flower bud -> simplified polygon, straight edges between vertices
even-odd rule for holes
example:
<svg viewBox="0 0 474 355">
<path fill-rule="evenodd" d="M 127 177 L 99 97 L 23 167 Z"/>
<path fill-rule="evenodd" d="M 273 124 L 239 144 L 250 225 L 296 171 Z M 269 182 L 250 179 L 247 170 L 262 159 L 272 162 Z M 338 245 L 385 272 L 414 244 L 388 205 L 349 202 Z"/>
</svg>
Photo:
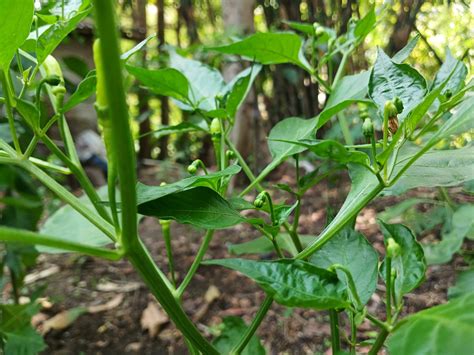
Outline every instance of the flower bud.
<svg viewBox="0 0 474 355">
<path fill-rule="evenodd" d="M 265 202 L 265 193 L 264 191 L 260 193 L 259 193 L 255 199 L 254 202 L 254 206 L 258 208 L 262 208 L 264 206 Z"/>
<path fill-rule="evenodd" d="M 452 91 L 449 89 L 447 89 L 445 93 L 445 95 L 446 99 L 450 99 L 452 96 Z"/>
<path fill-rule="evenodd" d="M 393 101 L 396 108 L 397 109 L 397 113 L 399 114 L 403 111 L 404 107 L 402 100 L 399 97 L 395 97 L 394 101 Z"/>
<path fill-rule="evenodd" d="M 400 245 L 396 243 L 396 242 L 393 238 L 389 238 L 387 242 L 386 250 L 387 252 L 387 256 L 390 258 L 394 258 L 400 255 L 401 250 Z"/>
<path fill-rule="evenodd" d="M 321 36 L 326 32 L 324 28 L 319 23 L 315 22 L 314 24 L 313 22 L 314 33 L 316 37 L 320 37 Z"/>
<path fill-rule="evenodd" d="M 366 118 L 364 121 L 362 128 L 363 134 L 366 138 L 368 138 L 372 137 L 374 129 L 372 121 L 370 118 Z"/>
<path fill-rule="evenodd" d="M 192 175 L 196 174 L 197 170 L 198 170 L 197 161 L 195 161 L 189 165 L 187 169 L 188 173 L 192 174 Z"/>
<path fill-rule="evenodd" d="M 218 118 L 214 118 L 211 122 L 210 127 L 210 131 L 211 135 L 217 137 L 221 135 L 221 129 L 220 122 Z"/>
<path fill-rule="evenodd" d="M 226 153 L 225 153 L 228 160 L 236 158 L 235 157 L 235 153 L 231 150 L 227 150 Z"/>
<path fill-rule="evenodd" d="M 398 111 L 393 101 L 389 100 L 385 102 L 384 109 L 384 116 L 388 117 L 389 118 L 394 117 L 398 115 Z"/>
</svg>

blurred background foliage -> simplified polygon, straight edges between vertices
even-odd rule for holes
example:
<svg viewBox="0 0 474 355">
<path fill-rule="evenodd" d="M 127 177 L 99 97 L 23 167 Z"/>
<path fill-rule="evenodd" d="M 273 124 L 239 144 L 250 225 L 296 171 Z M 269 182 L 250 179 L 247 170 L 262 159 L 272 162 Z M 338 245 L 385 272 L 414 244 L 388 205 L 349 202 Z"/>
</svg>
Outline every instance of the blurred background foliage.
<svg viewBox="0 0 474 355">
<path fill-rule="evenodd" d="M 117 12 L 121 25 L 124 52 L 154 33 L 158 34 L 148 42 L 141 54 L 133 57 L 134 64 L 154 68 L 167 65 L 167 48 L 171 46 L 179 48 L 181 53 L 223 70 L 226 79 L 232 76 L 232 59 L 206 50 L 206 47 L 224 43 L 253 32 L 280 31 L 290 31 L 287 21 L 314 23 L 333 29 L 340 35 L 346 32 L 351 18 L 362 18 L 372 6 L 376 8 L 378 24 L 351 58 L 348 71 L 355 73 L 366 69 L 374 62 L 377 47 L 383 48 L 387 53 L 392 55 L 405 46 L 409 39 L 418 34 L 420 39 L 409 60 L 410 64 L 414 66 L 430 81 L 444 60 L 448 47 L 455 58 L 463 59 L 471 74 L 474 63 L 472 59 L 474 39 L 474 7 L 471 1 L 424 0 L 381 1 L 323 0 L 119 0 Z M 265 152 L 261 153 L 259 149 L 269 128 L 281 119 L 291 116 L 312 117 L 318 114 L 325 104 L 325 94 L 302 70 L 290 65 L 280 65 L 276 67 L 265 67 L 255 84 L 254 91 L 243 110 L 240 120 L 245 120 L 245 136 L 239 144 L 258 170 L 265 160 Z M 210 143 L 198 133 L 163 136 L 149 134 L 139 139 L 139 154 L 142 159 L 166 159 L 186 163 L 196 158 L 213 159 L 208 152 Z M 148 93 L 134 87 L 129 96 L 130 110 L 136 122 L 137 137 L 164 126 L 173 125 L 192 119 L 192 114 L 182 112 L 171 100 Z M 84 47 L 90 46 L 93 34 L 92 22 L 86 23 L 70 36 L 70 49 L 59 55 L 66 67 L 81 78 L 92 68 L 92 63 L 87 62 L 88 54 L 74 52 L 78 42 Z M 360 138 L 360 123 L 357 109 L 346 113 L 354 140 Z M 327 137 L 343 139 L 338 124 L 326 126 L 321 132 Z M 332 76 L 341 58 L 335 56 L 323 75 Z M 56 1 L 42 0 L 41 5 L 45 14 Z"/>
</svg>

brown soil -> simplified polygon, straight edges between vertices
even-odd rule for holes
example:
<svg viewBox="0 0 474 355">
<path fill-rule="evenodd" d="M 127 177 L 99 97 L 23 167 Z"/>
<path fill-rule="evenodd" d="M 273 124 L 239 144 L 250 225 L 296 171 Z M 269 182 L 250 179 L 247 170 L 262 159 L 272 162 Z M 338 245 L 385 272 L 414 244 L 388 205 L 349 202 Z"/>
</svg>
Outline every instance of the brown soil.
<svg viewBox="0 0 474 355">
<path fill-rule="evenodd" d="M 151 354 L 187 354 L 182 337 L 170 322 L 164 325 L 153 339 L 140 325 L 142 313 L 152 298 L 144 285 L 127 292 L 115 291 L 99 291 L 97 285 L 109 282 L 120 284 L 125 288 L 132 283 L 141 281 L 127 261 L 111 263 L 88 257 L 73 255 L 49 255 L 40 257 L 40 262 L 35 271 L 43 270 L 55 265 L 59 266 L 60 272 L 38 282 L 34 286 L 45 284 L 46 288 L 43 293 L 52 303 L 52 307 L 41 312 L 50 317 L 62 311 L 76 307 L 103 304 L 123 292 L 124 298 L 120 305 L 108 311 L 81 315 L 66 329 L 50 331 L 45 337 L 48 347 L 44 354 L 115 354 L 128 353 Z M 184 297 L 184 308 L 192 318 L 201 313 L 197 323 L 200 330 L 211 338 L 213 326 L 219 324 L 223 317 L 231 315 L 242 317 L 246 322 L 250 322 L 265 294 L 249 279 L 221 267 L 201 266 Z M 270 354 L 308 354 L 328 352 L 330 332 L 327 313 L 301 309 L 288 310 L 274 303 L 258 332 Z M 347 178 L 343 178 L 338 182 L 325 182 L 309 191 L 302 208 L 301 233 L 317 235 L 325 224 L 327 201 L 335 208 L 341 204 L 349 187 Z M 446 301 L 447 288 L 453 283 L 457 269 L 463 266 L 463 259 L 457 256 L 450 264 L 428 268 L 425 283 L 415 292 L 407 296 L 404 314 L 411 313 Z M 184 276 L 200 244 L 203 233 L 190 227 L 173 223 L 172 228 L 173 238 L 172 242 L 179 280 Z M 230 258 L 226 245 L 250 240 L 260 235 L 246 224 L 232 229 L 216 232 L 207 254 L 207 258 Z M 364 209 L 357 219 L 356 228 L 363 232 L 379 251 L 383 251 L 381 234 L 376 223 L 376 213 L 399 199 L 393 198 L 382 198 Z M 140 225 L 140 234 L 162 270 L 167 271 L 165 248 L 158 223 L 153 218 L 145 218 Z M 383 286 L 380 287 L 369 303 L 369 311 L 383 316 Z M 202 308 L 205 293 L 212 284 L 220 290 L 221 295 L 207 307 Z M 291 173 L 281 170 L 275 174 L 281 182 L 293 183 L 294 179 Z M 361 338 L 369 338 L 374 330 L 368 322 L 361 326 Z M 156 183 L 157 172 L 148 170 L 142 174 L 142 180 Z"/>
</svg>

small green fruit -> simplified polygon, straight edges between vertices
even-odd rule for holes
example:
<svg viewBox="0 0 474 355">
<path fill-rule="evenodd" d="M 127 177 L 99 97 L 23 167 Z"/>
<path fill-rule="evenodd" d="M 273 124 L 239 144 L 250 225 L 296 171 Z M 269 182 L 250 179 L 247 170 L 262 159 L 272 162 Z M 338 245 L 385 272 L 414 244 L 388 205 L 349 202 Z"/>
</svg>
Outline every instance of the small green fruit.
<svg viewBox="0 0 474 355">
<path fill-rule="evenodd" d="M 366 118 L 364 121 L 362 128 L 363 133 L 365 137 L 369 138 L 373 135 L 373 131 L 374 129 L 372 121 L 370 118 Z"/>
<path fill-rule="evenodd" d="M 218 118 L 214 118 L 211 122 L 210 127 L 210 132 L 212 136 L 220 136 L 221 134 L 221 129 L 220 122 Z"/>
</svg>

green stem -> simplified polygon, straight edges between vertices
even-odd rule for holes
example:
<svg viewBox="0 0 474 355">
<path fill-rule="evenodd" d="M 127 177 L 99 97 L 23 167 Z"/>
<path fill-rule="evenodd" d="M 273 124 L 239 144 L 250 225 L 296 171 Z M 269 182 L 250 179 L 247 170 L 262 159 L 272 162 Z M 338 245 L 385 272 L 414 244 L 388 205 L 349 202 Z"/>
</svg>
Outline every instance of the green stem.
<svg viewBox="0 0 474 355">
<path fill-rule="evenodd" d="M 133 244 L 133 247 L 129 249 L 128 258 L 138 272 L 149 288 L 176 326 L 190 342 L 204 354 L 215 355 L 219 354 L 217 350 L 202 336 L 195 326 L 189 319 L 178 302 L 173 295 L 165 281 L 161 273 L 153 261 L 149 253 L 145 248 L 139 239 L 138 242 Z"/>
<path fill-rule="evenodd" d="M 108 237 L 113 241 L 116 241 L 114 230 L 109 223 L 85 206 L 77 197 L 72 194 L 61 185 L 28 160 L 21 160 L 19 157 L 15 158 L 6 158 L 0 157 L 0 163 L 10 164 L 18 166 L 24 169 L 33 175 L 54 193 L 63 201 L 68 204 L 88 220 Z"/>
<path fill-rule="evenodd" d="M 104 74 L 106 86 L 106 94 L 110 116 L 114 118 L 110 121 L 111 125 L 113 150 L 120 159 L 117 160 L 117 168 L 120 185 L 120 192 L 122 203 L 122 245 L 126 253 L 135 245 L 140 246 L 137 229 L 137 218 L 136 191 L 134 187 L 136 183 L 136 157 L 131 133 L 123 79 L 122 63 L 120 59 L 120 51 L 118 39 L 117 26 L 115 20 L 115 2 L 111 0 L 94 0 L 96 25 L 100 40 L 100 51 L 103 58 L 108 58 Z"/>
<path fill-rule="evenodd" d="M 176 291 L 176 298 L 179 299 L 181 298 L 185 290 L 191 281 L 195 274 L 202 260 L 206 253 L 213 236 L 215 230 L 208 230 L 204 237 L 203 241 L 191 266 L 182 282 Z"/>
<path fill-rule="evenodd" d="M 31 245 L 38 245 L 70 251 L 110 260 L 120 260 L 124 255 L 119 251 L 94 247 L 58 238 L 58 237 L 44 235 L 25 230 L 0 226 L 0 241 L 11 243 L 19 243 Z"/>
<path fill-rule="evenodd" d="M 442 186 L 437 188 L 439 189 L 438 190 L 442 199 L 447 203 L 450 208 L 454 210 L 456 207 L 456 205 L 451 198 L 448 193 L 446 188 Z"/>
<path fill-rule="evenodd" d="M 347 120 L 343 112 L 341 111 L 337 116 L 338 120 L 346 145 L 352 146 L 354 143 Z"/>
<path fill-rule="evenodd" d="M 351 333 L 350 352 L 350 353 L 354 355 L 356 354 L 357 334 L 357 328 L 355 320 L 355 314 L 354 312 L 350 312 L 350 317 Z"/>
<path fill-rule="evenodd" d="M 382 347 L 389 333 L 386 329 L 382 329 L 377 338 L 374 344 L 370 350 L 368 354 L 369 355 L 377 355 L 379 351 Z"/>
<path fill-rule="evenodd" d="M 389 326 L 385 323 L 381 321 L 375 317 L 368 313 L 367 312 L 366 317 L 370 322 L 371 322 L 377 326 L 382 329 L 388 330 L 389 328 Z"/>
<path fill-rule="evenodd" d="M 171 239 L 170 226 L 171 222 L 170 221 L 160 220 L 160 223 L 162 228 L 162 232 L 163 238 L 165 242 L 165 246 L 168 260 L 169 269 L 169 273 L 170 273 L 173 285 L 176 289 L 176 281 L 175 274 L 174 259 L 172 251 Z"/>
<path fill-rule="evenodd" d="M 24 154 L 23 155 L 23 159 L 29 159 L 29 158 L 33 153 L 36 148 L 39 139 L 37 134 L 35 134 L 33 138 L 27 148 Z"/>
<path fill-rule="evenodd" d="M 283 253 L 280 247 L 279 246 L 277 241 L 275 237 L 272 237 L 271 240 L 275 250 L 279 258 L 283 259 L 284 257 Z"/>
<path fill-rule="evenodd" d="M 104 218 L 107 222 L 111 223 L 112 221 L 104 205 L 100 203 L 101 199 L 81 165 L 75 164 L 47 135 L 43 135 L 41 138 L 42 141 L 53 154 L 63 162 L 66 166 L 74 175 L 83 189 L 86 194 L 92 202 L 94 207 L 102 218 Z"/>
<path fill-rule="evenodd" d="M 330 318 L 331 336 L 332 354 L 337 354 L 340 350 L 340 344 L 339 323 L 339 317 L 337 311 L 334 309 L 330 309 L 329 312 Z"/>
<path fill-rule="evenodd" d="M 391 325 L 392 317 L 392 308 L 391 304 L 392 292 L 392 283 L 391 270 L 392 258 L 388 257 L 386 257 L 385 261 L 386 273 L 385 278 L 386 276 L 386 322 Z"/>
<path fill-rule="evenodd" d="M 11 84 L 8 79 L 9 76 L 6 71 L 0 71 L 0 79 L 5 97 L 5 102 L 7 119 L 9 124 L 10 131 L 15 149 L 19 153 L 21 154 L 21 149 L 14 123 L 13 108 L 13 101 Z"/>
<path fill-rule="evenodd" d="M 353 50 L 349 50 L 344 52 L 339 66 L 333 82 L 331 88 L 331 90 L 334 90 L 337 84 L 338 84 L 344 73 L 347 62 L 352 51 Z"/>
<path fill-rule="evenodd" d="M 251 324 L 246 330 L 244 334 L 240 340 L 230 352 L 231 355 L 239 355 L 243 351 L 250 340 L 260 325 L 271 306 L 273 302 L 273 296 L 267 296 L 261 305 L 254 319 Z"/>
<path fill-rule="evenodd" d="M 335 235 L 373 199 L 384 189 L 384 185 L 380 183 L 359 200 L 355 203 L 350 212 L 344 214 L 343 217 L 337 220 L 337 223 L 335 223 L 336 219 L 320 234 L 319 238 L 314 241 L 295 257 L 297 259 L 305 259 L 321 248 L 328 241 Z"/>
</svg>

